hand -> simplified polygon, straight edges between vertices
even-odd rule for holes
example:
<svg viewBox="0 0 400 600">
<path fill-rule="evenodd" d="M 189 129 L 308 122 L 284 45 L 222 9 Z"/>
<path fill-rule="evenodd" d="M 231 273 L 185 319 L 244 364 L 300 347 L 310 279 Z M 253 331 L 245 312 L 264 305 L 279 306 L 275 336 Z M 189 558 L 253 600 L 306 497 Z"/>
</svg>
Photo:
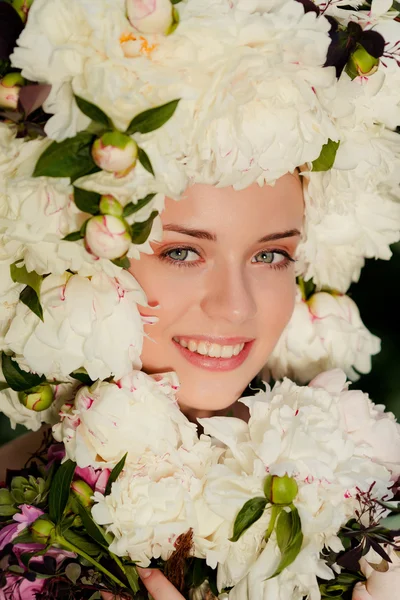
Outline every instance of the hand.
<svg viewBox="0 0 400 600">
<path fill-rule="evenodd" d="M 136 567 L 140 577 L 147 590 L 154 600 L 185 600 L 178 590 L 177 590 L 159 570 L 155 569 L 144 569 Z M 112 594 L 107 592 L 108 593 L 102 593 L 103 600 L 117 600 L 119 599 Z"/>
</svg>

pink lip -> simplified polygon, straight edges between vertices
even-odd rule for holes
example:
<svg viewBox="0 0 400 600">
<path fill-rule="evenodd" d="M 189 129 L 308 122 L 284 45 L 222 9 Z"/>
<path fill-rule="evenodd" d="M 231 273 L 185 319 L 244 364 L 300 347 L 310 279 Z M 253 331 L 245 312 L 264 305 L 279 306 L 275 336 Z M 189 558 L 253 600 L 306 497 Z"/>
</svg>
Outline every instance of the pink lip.
<svg viewBox="0 0 400 600">
<path fill-rule="evenodd" d="M 212 371 L 229 371 L 238 368 L 246 359 L 250 352 L 254 342 L 254 339 L 246 342 L 244 338 L 214 338 L 215 339 L 223 339 L 227 346 L 229 344 L 243 343 L 242 341 L 226 342 L 224 340 L 244 340 L 245 345 L 241 352 L 237 356 L 233 356 L 230 358 L 218 358 L 206 356 L 190 351 L 182 346 L 178 343 L 172 340 L 174 344 L 184 357 L 192 364 L 200 368 Z M 180 339 L 206 339 L 208 342 L 214 339 L 207 336 L 199 336 L 188 338 L 183 337 L 185 336 L 179 336 Z M 223 343 L 215 341 L 216 343 Z"/>
</svg>

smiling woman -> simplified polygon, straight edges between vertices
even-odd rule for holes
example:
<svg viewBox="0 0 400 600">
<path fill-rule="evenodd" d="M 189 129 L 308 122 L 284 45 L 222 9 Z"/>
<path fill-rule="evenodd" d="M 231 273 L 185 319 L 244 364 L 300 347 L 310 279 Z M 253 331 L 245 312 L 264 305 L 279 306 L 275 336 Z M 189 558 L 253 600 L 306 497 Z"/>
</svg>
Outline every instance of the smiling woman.
<svg viewBox="0 0 400 600">
<path fill-rule="evenodd" d="M 140 260 L 132 260 L 130 270 L 145 291 L 151 309 L 143 309 L 141 314 L 158 317 L 156 323 L 145 326 L 145 337 L 141 356 L 144 370 L 149 373 L 176 371 L 180 381 L 178 399 L 182 410 L 192 418 L 231 408 L 235 412 L 238 407 L 235 403 L 249 383 L 263 367 L 293 312 L 296 291 L 294 268 L 294 258 L 303 222 L 303 199 L 301 178 L 297 175 L 287 174 L 279 179 L 274 186 L 259 187 L 256 183 L 241 191 L 198 184 L 189 188 L 180 202 L 168 198 L 161 217 L 164 231 L 162 242 L 151 244 L 155 254 L 141 254 Z"/>
</svg>

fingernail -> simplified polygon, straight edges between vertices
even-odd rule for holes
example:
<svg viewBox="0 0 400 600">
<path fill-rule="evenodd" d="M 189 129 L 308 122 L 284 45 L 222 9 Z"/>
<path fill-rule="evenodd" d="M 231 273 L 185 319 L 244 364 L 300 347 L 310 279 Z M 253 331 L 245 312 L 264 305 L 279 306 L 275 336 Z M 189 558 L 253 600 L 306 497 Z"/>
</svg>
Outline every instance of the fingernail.
<svg viewBox="0 0 400 600">
<path fill-rule="evenodd" d="M 152 572 L 152 569 L 148 569 L 137 567 L 137 570 L 139 575 L 141 579 L 146 579 L 151 576 Z"/>
</svg>

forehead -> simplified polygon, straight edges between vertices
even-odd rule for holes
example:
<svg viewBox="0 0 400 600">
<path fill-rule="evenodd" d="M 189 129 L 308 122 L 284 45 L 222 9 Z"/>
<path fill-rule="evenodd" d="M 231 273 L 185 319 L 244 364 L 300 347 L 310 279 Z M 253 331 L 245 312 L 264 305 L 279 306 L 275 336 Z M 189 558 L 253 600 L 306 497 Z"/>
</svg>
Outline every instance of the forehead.
<svg viewBox="0 0 400 600">
<path fill-rule="evenodd" d="M 187 189 L 181 200 L 177 201 L 167 198 L 164 210 L 161 215 L 163 225 L 176 224 L 205 229 L 216 232 L 226 233 L 241 230 L 266 230 L 278 230 L 284 228 L 301 228 L 303 217 L 304 208 L 302 184 L 298 173 L 285 175 L 278 180 L 274 186 L 265 185 L 261 187 L 256 183 L 243 190 L 236 191 L 232 187 L 218 188 L 210 185 L 196 184 Z"/>
</svg>

